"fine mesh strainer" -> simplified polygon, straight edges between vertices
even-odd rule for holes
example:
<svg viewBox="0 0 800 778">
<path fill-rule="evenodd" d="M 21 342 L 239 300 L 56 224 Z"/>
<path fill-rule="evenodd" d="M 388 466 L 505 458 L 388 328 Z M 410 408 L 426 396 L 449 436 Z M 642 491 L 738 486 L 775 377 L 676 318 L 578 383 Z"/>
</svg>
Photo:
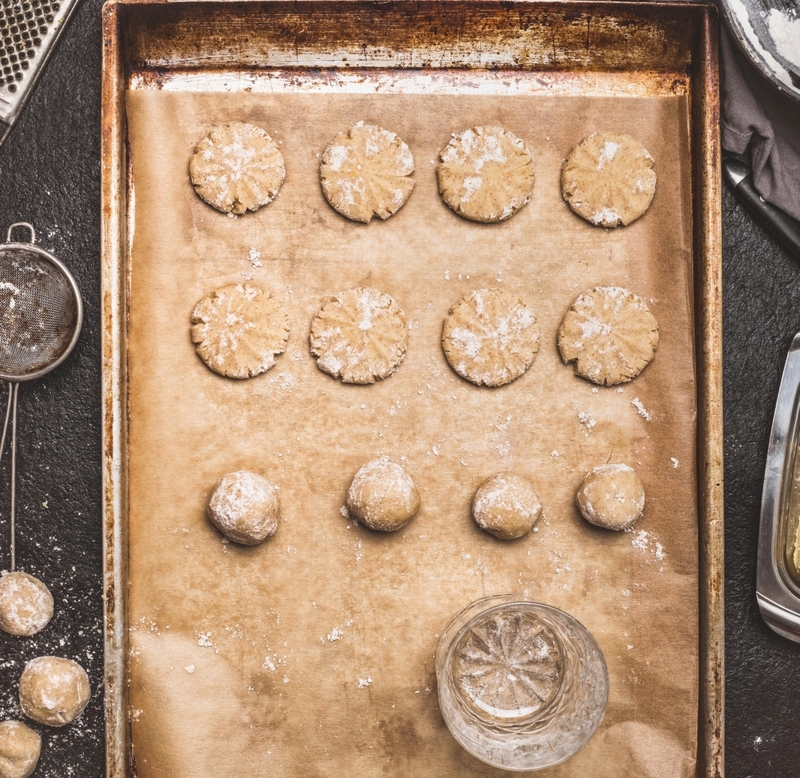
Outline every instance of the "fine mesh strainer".
<svg viewBox="0 0 800 778">
<path fill-rule="evenodd" d="M 0 144 L 2 142 L 21 109 L 70 14 L 78 0 L 0 0 Z"/>
<path fill-rule="evenodd" d="M 76 282 L 65 266 L 51 254 L 35 245 L 35 229 L 28 223 L 16 223 L 9 227 L 6 244 L 0 244 L 0 379 L 8 383 L 9 390 L 6 413 L 0 444 L 0 458 L 4 450 L 10 419 L 11 423 L 11 501 L 10 506 L 11 572 L 15 566 L 16 409 L 19 383 L 35 379 L 52 370 L 66 358 L 76 343 L 82 323 L 82 302 Z M 11 242 L 14 228 L 28 228 L 30 235 L 30 243 Z"/>
</svg>

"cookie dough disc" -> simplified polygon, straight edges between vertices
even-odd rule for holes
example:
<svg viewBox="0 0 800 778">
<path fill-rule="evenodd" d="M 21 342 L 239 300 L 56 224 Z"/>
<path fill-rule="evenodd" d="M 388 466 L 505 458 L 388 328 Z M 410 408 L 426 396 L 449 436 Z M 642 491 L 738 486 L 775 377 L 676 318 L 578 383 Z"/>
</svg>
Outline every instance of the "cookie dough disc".
<svg viewBox="0 0 800 778">
<path fill-rule="evenodd" d="M 594 225 L 610 228 L 629 224 L 643 215 L 651 205 L 656 185 L 656 174 L 653 168 L 654 160 L 647 150 L 636 140 L 628 135 L 608 132 L 598 132 L 586 138 L 572 150 L 563 164 L 561 177 L 562 195 L 573 211 Z"/>
<path fill-rule="evenodd" d="M 13 635 L 24 636 L 34 635 L 46 626 L 53 614 L 54 601 L 49 589 L 42 581 L 24 572 L 17 571 L 4 575 L 0 580 L 0 628 Z"/>
<path fill-rule="evenodd" d="M 385 220 L 398 211 L 409 198 L 414 187 L 414 180 L 410 177 L 414 170 L 414 160 L 407 144 L 394 133 L 377 126 L 360 123 L 335 137 L 323 153 L 320 166 L 320 179 L 324 196 L 333 208 L 351 220 L 367 223 L 376 215 Z"/>
<path fill-rule="evenodd" d="M 347 494 L 346 506 L 350 514 L 374 530 L 385 531 L 395 531 L 406 525 L 418 511 L 420 504 L 419 493 L 412 479 L 401 466 L 384 457 L 363 465 L 354 477 Z"/>
<path fill-rule="evenodd" d="M 225 213 L 242 214 L 249 210 L 254 211 L 271 202 L 277 194 L 285 178 L 285 170 L 283 157 L 275 141 L 261 128 L 243 122 L 231 122 L 216 127 L 198 143 L 189 166 L 191 180 L 198 195 L 208 204 Z"/>
<path fill-rule="evenodd" d="M 638 375 L 653 358 L 659 339 L 657 322 L 642 298 L 621 287 L 597 287 L 581 294 L 573 303 L 563 320 L 558 332 L 558 346 L 564 363 L 573 362 L 577 374 L 597 384 L 613 385 L 629 381 Z"/>
<path fill-rule="evenodd" d="M 517 295 L 498 289 L 482 289 L 470 293 L 453 306 L 444 322 L 442 344 L 448 362 L 459 375 L 475 384 L 493 387 L 504 385 L 518 378 L 531 366 L 539 350 L 540 332 L 533 312 Z"/>
<path fill-rule="evenodd" d="M 224 376 L 241 379 L 262 374 L 274 365 L 276 356 L 284 351 L 288 338 L 288 317 L 284 306 L 272 295 L 259 287 L 244 283 L 227 285 L 213 291 L 198 302 L 191 316 L 191 336 L 198 354 L 212 371 Z"/>
<path fill-rule="evenodd" d="M 51 656 L 44 656 L 33 659 L 27 663 L 19 682 L 19 693 L 20 703 L 23 713 L 30 718 L 42 724 L 56 727 L 68 724 L 78 717 L 85 707 L 90 697 L 90 687 L 88 677 L 82 667 L 72 660 Z"/>
<path fill-rule="evenodd" d="M 347 383 L 370 384 L 391 375 L 403 360 L 407 348 L 408 334 L 405 314 L 389 295 L 368 286 L 344 291 L 329 299 L 312 321 L 310 339 L 311 353 L 316 356 L 319 369 Z"/>
<path fill-rule="evenodd" d="M 213 490 L 207 506 L 207 517 L 229 540 L 246 545 L 256 545 L 275 534 L 278 527 L 280 512 L 277 488 L 265 478 L 255 473 L 247 471 L 237 471 L 225 475 L 218 481 Z"/>
<path fill-rule="evenodd" d="M 639 478 L 631 467 L 625 464 L 608 464 L 596 467 L 585 477 L 578 490 L 576 500 L 581 513 L 586 520 L 600 527 L 613 530 L 626 530 L 642 515 L 645 502 L 644 488 Z"/>
<path fill-rule="evenodd" d="M 28 778 L 33 772 L 39 759 L 41 748 L 41 736 L 22 722 L 7 720 L 0 722 L 0 778 Z"/>
<path fill-rule="evenodd" d="M 486 223 L 498 222 L 509 218 L 529 201 L 534 185 L 533 156 L 520 138 L 500 127 L 477 126 L 455 135 L 441 153 L 437 172 L 439 191 L 446 204 L 457 213 L 471 220 Z"/>
<path fill-rule="evenodd" d="M 472 514 L 475 521 L 481 528 L 501 539 L 508 540 L 520 538 L 529 533 L 541 515 L 542 507 L 540 496 L 531 482 L 525 477 L 509 472 L 502 472 L 491 476 L 480 485 L 474 496 L 472 504 Z"/>
</svg>

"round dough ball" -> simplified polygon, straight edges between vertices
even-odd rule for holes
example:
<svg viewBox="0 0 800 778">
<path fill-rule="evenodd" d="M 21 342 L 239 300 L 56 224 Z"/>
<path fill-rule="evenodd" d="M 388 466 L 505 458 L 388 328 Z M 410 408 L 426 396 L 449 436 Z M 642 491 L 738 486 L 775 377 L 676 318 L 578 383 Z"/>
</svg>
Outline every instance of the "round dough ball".
<svg viewBox="0 0 800 778">
<path fill-rule="evenodd" d="M 256 545 L 275 534 L 278 527 L 280 512 L 277 488 L 265 478 L 255 473 L 247 471 L 239 471 L 225 474 L 214 487 L 207 506 L 207 517 L 228 538 L 234 542 L 247 545 Z"/>
<path fill-rule="evenodd" d="M 567 364 L 573 361 L 576 374 L 597 384 L 614 385 L 629 381 L 638 375 L 653 358 L 659 341 L 658 324 L 642 298 L 621 287 L 597 287 L 581 294 L 573 303 L 563 320 L 558 332 L 558 345 L 563 361 Z"/>
<path fill-rule="evenodd" d="M 189 166 L 191 180 L 198 195 L 211 206 L 225 213 L 242 214 L 249 210 L 254 211 L 271 202 L 277 194 L 285 178 L 285 170 L 283 157 L 275 141 L 261 128 L 243 122 L 231 122 L 216 127 L 198 143 Z"/>
<path fill-rule="evenodd" d="M 34 635 L 45 627 L 53 615 L 54 601 L 48 588 L 40 579 L 23 572 L 17 571 L 4 575 L 0 580 L 0 628 L 13 635 L 24 636 Z"/>
<path fill-rule="evenodd" d="M 243 379 L 258 375 L 270 369 L 275 363 L 275 356 L 284 352 L 288 339 L 288 316 L 282 303 L 265 290 L 247 283 L 227 285 L 213 291 L 198 302 L 191 315 L 191 337 L 196 346 L 197 353 L 211 370 L 226 377 Z"/>
<path fill-rule="evenodd" d="M 419 493 L 412 479 L 401 466 L 383 457 L 363 465 L 354 476 L 346 497 L 346 506 L 348 511 L 371 529 L 382 531 L 395 531 L 406 525 L 418 511 L 420 504 Z"/>
<path fill-rule="evenodd" d="M 445 203 L 458 214 L 470 220 L 486 223 L 498 222 L 508 219 L 529 201 L 534 186 L 533 156 L 520 138 L 501 127 L 477 126 L 454 135 L 448 144 L 441 152 L 437 172 L 439 191 Z"/>
<path fill-rule="evenodd" d="M 596 467 L 585 477 L 578 490 L 576 499 L 580 512 L 587 521 L 600 527 L 613 530 L 626 530 L 642 515 L 645 502 L 644 488 L 639 478 L 631 467 L 625 464 L 608 464 Z"/>
<path fill-rule="evenodd" d="M 407 144 L 394 133 L 377 126 L 360 123 L 336 136 L 323 153 L 320 166 L 320 181 L 325 198 L 336 211 L 354 221 L 369 223 L 375 214 L 385 221 L 400 209 L 410 197 L 415 181 L 410 177 L 414 170 L 414 160 Z"/>
<path fill-rule="evenodd" d="M 68 724 L 78 717 L 84 709 L 89 699 L 91 691 L 87 674 L 79 664 L 69 659 L 50 656 L 44 656 L 33 659 L 27 663 L 19 682 L 19 693 L 20 703 L 23 713 L 30 718 L 42 724 L 56 727 Z"/>
<path fill-rule="evenodd" d="M 22 722 L 8 720 L 0 722 L 0 778 L 28 778 L 33 772 L 38 762 L 41 749 L 41 736 Z"/>
<path fill-rule="evenodd" d="M 474 496 L 472 504 L 472 514 L 475 521 L 481 528 L 501 539 L 506 540 L 521 538 L 531 531 L 541 515 L 542 505 L 540 497 L 534 486 L 527 478 L 511 472 L 502 472 L 491 476 L 480 485 Z"/>
<path fill-rule="evenodd" d="M 392 374 L 404 359 L 408 341 L 408 332 L 405 315 L 391 296 L 373 288 L 361 287 L 341 292 L 327 301 L 312 321 L 310 336 L 310 351 L 317 359 L 318 368 L 346 383 L 371 384 Z"/>
<path fill-rule="evenodd" d="M 533 363 L 539 350 L 540 333 L 533 310 L 516 295 L 499 289 L 481 289 L 468 294 L 452 307 L 443 324 L 442 344 L 448 362 L 459 375 L 477 385 L 496 387 L 509 383 L 525 373 Z"/>
<path fill-rule="evenodd" d="M 640 217 L 648 210 L 655 192 L 656 174 L 653 168 L 654 160 L 642 144 L 628 135 L 608 132 L 598 132 L 587 137 L 572 150 L 563 164 L 561 176 L 562 195 L 573 211 L 593 225 L 610 228 L 629 224 Z"/>
</svg>

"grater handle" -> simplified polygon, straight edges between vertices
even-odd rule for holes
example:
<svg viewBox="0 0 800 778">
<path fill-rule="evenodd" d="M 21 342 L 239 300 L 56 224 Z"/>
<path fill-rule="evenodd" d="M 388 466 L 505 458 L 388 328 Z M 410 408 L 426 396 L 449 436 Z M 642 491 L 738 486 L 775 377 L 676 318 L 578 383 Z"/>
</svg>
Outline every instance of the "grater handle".
<svg viewBox="0 0 800 778">
<path fill-rule="evenodd" d="M 13 223 L 8 229 L 7 236 L 7 243 L 12 243 L 12 234 L 13 230 L 17 227 L 25 227 L 29 230 L 30 234 L 30 238 L 29 242 L 31 245 L 35 244 L 36 240 L 34 227 L 30 223 L 24 222 Z"/>
</svg>

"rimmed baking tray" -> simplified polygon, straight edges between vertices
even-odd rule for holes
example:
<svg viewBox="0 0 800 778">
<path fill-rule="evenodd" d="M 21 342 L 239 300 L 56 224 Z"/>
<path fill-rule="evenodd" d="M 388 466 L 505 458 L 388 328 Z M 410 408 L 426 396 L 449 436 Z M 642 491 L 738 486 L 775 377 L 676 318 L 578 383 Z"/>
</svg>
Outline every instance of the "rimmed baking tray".
<svg viewBox="0 0 800 778">
<path fill-rule="evenodd" d="M 129 520 L 131 513 L 131 462 L 143 453 L 130 445 L 139 433 L 141 398 L 131 392 L 130 355 L 141 359 L 140 281 L 132 271 L 134 210 L 129 129 L 130 93 L 185 92 L 255 95 L 262 93 L 290 94 L 300 86 L 307 95 L 326 94 L 332 82 L 348 91 L 424 95 L 434 88 L 457 101 L 464 94 L 509 94 L 520 100 L 554 96 L 604 99 L 678 97 L 685 103 L 685 148 L 691 163 L 685 168 L 690 252 L 687 263 L 691 329 L 682 332 L 691 338 L 697 424 L 691 419 L 693 475 L 699 554 L 699 690 L 697 775 L 723 775 L 721 267 L 716 16 L 711 7 L 693 4 L 491 2 L 351 3 L 109 3 L 104 9 L 103 192 L 104 413 L 106 565 L 106 674 L 109 777 L 137 775 L 131 749 L 128 686 L 131 675 L 129 603 L 131 581 L 138 586 L 138 569 L 130 567 Z M 399 735 L 380 744 L 397 750 L 397 769 L 401 769 L 403 749 L 415 746 Z M 363 674 L 349 700 L 361 700 L 373 677 Z M 339 645 L 339 627 L 322 637 L 322 646 Z M 593 420 L 587 415 L 575 435 L 592 435 Z M 284 775 L 306 773 L 310 767 L 305 762 L 294 772 L 284 765 Z M 197 645 L 215 650 L 202 631 Z M 406 210 L 423 201 L 420 189 Z M 452 280 L 444 268 L 437 284 Z M 649 412 L 639 402 L 640 424 Z M 376 553 L 365 535 L 365 554 Z"/>
</svg>

